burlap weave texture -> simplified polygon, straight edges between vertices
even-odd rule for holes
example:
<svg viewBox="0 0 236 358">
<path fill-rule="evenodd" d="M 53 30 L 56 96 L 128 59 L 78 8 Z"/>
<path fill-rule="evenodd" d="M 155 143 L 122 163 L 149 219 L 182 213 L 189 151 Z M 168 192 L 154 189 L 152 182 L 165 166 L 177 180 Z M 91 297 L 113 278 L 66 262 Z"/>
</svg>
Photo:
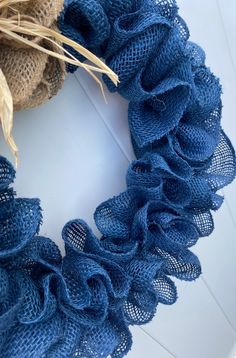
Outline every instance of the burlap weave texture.
<svg viewBox="0 0 236 358">
<path fill-rule="evenodd" d="M 18 110 L 35 107 L 41 104 L 55 95 L 61 87 L 65 76 L 65 63 L 61 60 L 55 58 L 45 53 L 41 52 L 22 43 L 17 42 L 9 38 L 4 34 L 0 34 L 0 66 L 5 76 L 13 97 L 14 106 L 14 110 Z M 1 16 L 9 18 L 17 18 L 20 14 L 20 19 L 26 19 L 46 27 L 55 29 L 57 18 L 63 6 L 63 0 L 30 0 L 27 2 L 18 4 L 14 6 L 14 10 L 7 14 L 1 14 Z M 30 40 L 50 50 L 60 53 L 60 50 L 54 45 L 45 40 L 38 37 L 29 37 Z"/>
</svg>

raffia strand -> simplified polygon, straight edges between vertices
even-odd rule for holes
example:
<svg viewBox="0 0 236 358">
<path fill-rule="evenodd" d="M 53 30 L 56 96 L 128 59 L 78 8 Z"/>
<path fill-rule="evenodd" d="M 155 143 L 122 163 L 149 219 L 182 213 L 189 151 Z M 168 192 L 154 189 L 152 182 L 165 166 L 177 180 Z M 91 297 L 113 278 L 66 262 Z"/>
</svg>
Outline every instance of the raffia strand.
<svg viewBox="0 0 236 358">
<path fill-rule="evenodd" d="M 16 11 L 17 15 L 9 17 L 4 17 L 8 12 L 8 10 L 14 11 L 14 5 L 18 3 L 30 1 L 28 0 L 0 0 L 0 10 L 3 17 L 0 17 L 0 31 L 6 38 L 28 46 L 67 63 L 80 67 L 87 71 L 100 86 L 103 96 L 105 97 L 103 85 L 101 81 L 95 74 L 106 74 L 115 85 L 118 85 L 119 81 L 118 76 L 102 61 L 88 50 L 74 41 L 54 30 L 41 25 L 30 18 L 26 20 L 21 18 L 21 14 Z M 1 70 L 0 75 L 1 106 L 0 111 L 1 120 L 4 136 L 14 155 L 17 166 L 18 158 L 18 149 L 12 136 L 13 120 L 13 100 L 8 97 L 12 97 L 5 76 Z M 61 44 L 66 44 L 74 49 L 84 57 L 90 63 L 84 63 L 75 58 L 70 52 L 65 50 Z M 58 48 L 58 52 L 48 49 L 28 38 L 27 36 L 35 38 L 36 37 L 41 39 L 54 45 L 53 48 Z"/>
</svg>

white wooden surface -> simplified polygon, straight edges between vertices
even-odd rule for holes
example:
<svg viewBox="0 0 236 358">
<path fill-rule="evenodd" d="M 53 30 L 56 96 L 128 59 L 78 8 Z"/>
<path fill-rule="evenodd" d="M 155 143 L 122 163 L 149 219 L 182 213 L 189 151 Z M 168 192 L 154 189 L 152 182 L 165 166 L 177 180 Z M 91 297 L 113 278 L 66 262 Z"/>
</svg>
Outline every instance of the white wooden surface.
<svg viewBox="0 0 236 358">
<path fill-rule="evenodd" d="M 55 240 L 63 250 L 60 234 L 63 226 L 67 220 L 79 217 L 85 219 L 94 229 L 93 212 L 98 204 L 109 197 L 117 194 L 125 188 L 125 175 L 129 161 L 133 158 L 133 154 L 128 133 L 127 118 L 127 103 L 117 96 L 107 94 L 109 105 L 105 104 L 94 82 L 80 70 L 75 76 L 68 76 L 63 89 L 55 99 L 37 109 L 26 111 L 16 115 L 14 134 L 20 150 L 20 165 L 17 175 L 16 188 L 20 196 L 41 197 L 45 218 L 41 232 Z M 233 358 L 236 351 L 234 347 L 236 337 L 236 182 L 225 190 L 226 202 L 220 212 L 215 215 L 216 223 L 215 231 L 211 238 L 203 239 L 194 250 L 200 257 L 203 269 L 203 277 L 195 283 L 178 283 L 179 297 L 177 304 L 171 307 L 161 306 L 153 322 L 141 328 L 134 328 L 134 346 L 129 358 L 140 358 L 144 356 L 148 358 Z M 236 7 L 236 0 L 179 0 L 180 11 L 188 23 L 192 34 L 192 40 L 196 41 L 204 47 L 207 53 L 207 62 L 220 78 L 224 88 L 224 108 L 223 125 L 236 147 L 236 23 L 235 19 Z M 0 139 L 0 152 L 12 159 L 2 139 Z"/>
</svg>

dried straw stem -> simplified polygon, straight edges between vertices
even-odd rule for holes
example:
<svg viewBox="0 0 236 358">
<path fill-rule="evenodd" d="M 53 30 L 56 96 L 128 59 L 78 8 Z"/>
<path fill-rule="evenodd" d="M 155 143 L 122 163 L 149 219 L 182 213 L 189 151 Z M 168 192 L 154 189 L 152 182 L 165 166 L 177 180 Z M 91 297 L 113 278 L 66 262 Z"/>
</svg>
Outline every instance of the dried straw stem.
<svg viewBox="0 0 236 358">
<path fill-rule="evenodd" d="M 15 16 L 7 17 L 8 11 L 14 12 L 14 5 L 21 2 L 26 2 L 29 0 L 0 0 L 0 10 L 2 18 L 0 14 L 0 33 L 4 34 L 4 38 L 9 39 L 33 48 L 46 54 L 54 57 L 65 62 L 85 69 L 95 80 L 98 83 L 105 98 L 104 91 L 102 83 L 95 73 L 101 73 L 107 75 L 116 86 L 119 83 L 118 76 L 105 64 L 96 56 L 88 50 L 74 41 L 64 36 L 51 28 L 47 28 L 39 24 L 32 19 L 27 17 L 27 20 L 16 11 L 17 15 Z M 17 162 L 18 149 L 12 137 L 13 117 L 13 107 L 12 102 L 9 98 L 10 91 L 3 73 L 0 70 L 0 88 L 2 99 L 1 103 L 5 109 L 3 111 L 0 107 L 0 114 L 4 136 L 11 148 Z M 65 44 L 73 48 L 92 64 L 83 63 L 77 59 L 71 54 L 63 48 L 61 44 Z M 44 47 L 39 43 L 34 41 L 34 38 L 38 38 L 50 43 L 58 48 L 58 53 Z M 33 40 L 29 40 L 31 36 Z"/>
</svg>

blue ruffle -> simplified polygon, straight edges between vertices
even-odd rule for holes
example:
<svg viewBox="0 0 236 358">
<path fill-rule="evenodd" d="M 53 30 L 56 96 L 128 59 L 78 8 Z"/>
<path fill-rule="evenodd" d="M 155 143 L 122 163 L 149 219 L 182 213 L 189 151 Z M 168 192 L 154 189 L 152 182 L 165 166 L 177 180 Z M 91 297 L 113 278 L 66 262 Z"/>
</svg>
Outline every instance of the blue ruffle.
<svg viewBox="0 0 236 358">
<path fill-rule="evenodd" d="M 214 226 L 211 211 L 219 209 L 224 199 L 216 193 L 235 178 L 235 153 L 229 140 L 221 129 L 221 87 L 218 80 L 205 65 L 205 55 L 203 50 L 188 40 L 189 34 L 186 24 L 178 15 L 178 10 L 175 0 L 67 0 L 58 23 L 63 34 L 78 42 L 105 59 L 107 64 L 118 74 L 121 81 L 117 89 L 106 76 L 104 80 L 111 91 L 117 91 L 129 101 L 129 122 L 132 140 L 137 159 L 130 164 L 127 174 L 127 191 L 103 203 L 97 208 L 94 217 L 102 236 L 99 240 L 83 220 L 73 220 L 64 227 L 62 237 L 65 243 L 66 255 L 62 258 L 58 248 L 50 239 L 37 236 L 42 219 L 39 200 L 17 199 L 11 185 L 16 174 L 8 160 L 0 157 L 0 349 L 2 358 L 66 358 L 70 357 L 93 358 L 120 358 L 125 356 L 131 347 L 132 341 L 129 325 L 147 323 L 153 318 L 159 304 L 173 304 L 177 298 L 177 292 L 172 277 L 188 281 L 194 280 L 202 273 L 198 258 L 190 250 L 200 237 L 211 235 Z M 68 71 L 73 72 L 76 67 L 69 65 Z"/>
</svg>

